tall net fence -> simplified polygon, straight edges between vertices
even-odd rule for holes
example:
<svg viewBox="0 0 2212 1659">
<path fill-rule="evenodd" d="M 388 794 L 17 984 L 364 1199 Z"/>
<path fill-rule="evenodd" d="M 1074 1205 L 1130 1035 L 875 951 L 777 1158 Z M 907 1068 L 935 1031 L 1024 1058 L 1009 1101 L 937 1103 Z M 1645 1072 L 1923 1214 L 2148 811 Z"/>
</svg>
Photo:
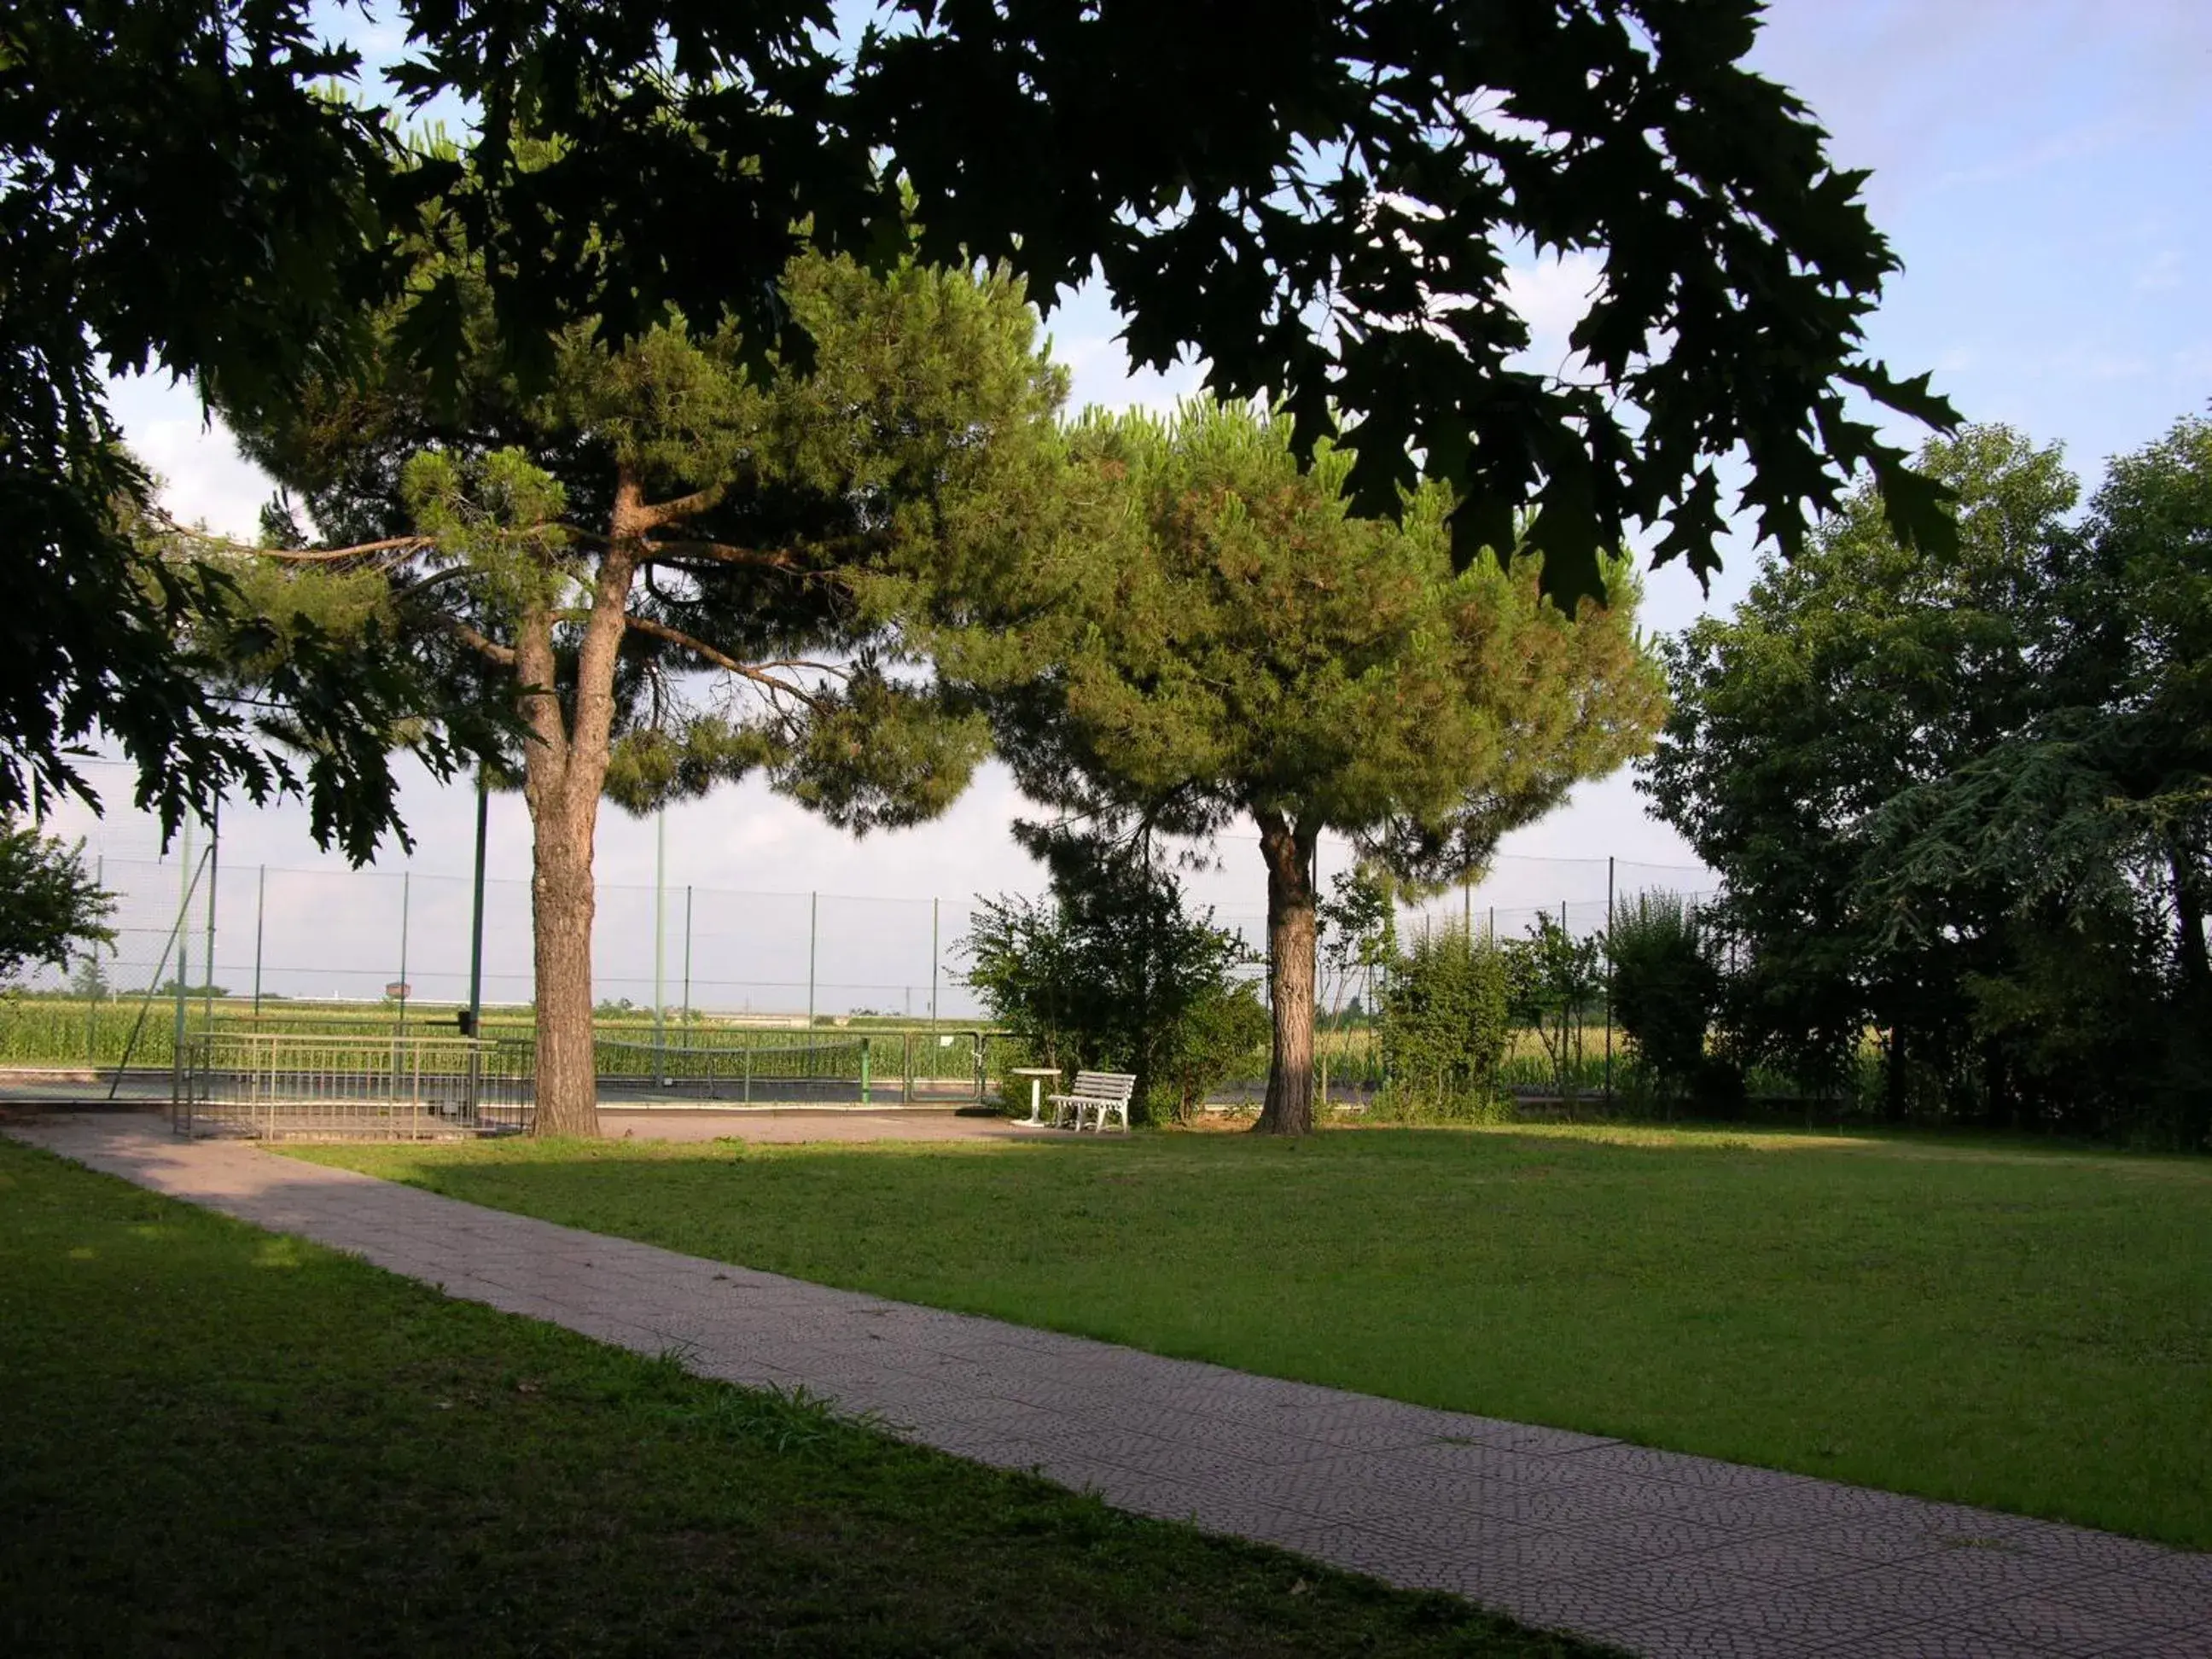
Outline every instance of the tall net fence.
<svg viewBox="0 0 2212 1659">
<path fill-rule="evenodd" d="M 60 970 L 43 970 L 0 1006 L 0 1061 L 21 1065 L 171 1067 L 192 1035 L 233 1028 L 332 1037 L 380 1032 L 458 1035 L 455 1014 L 470 1001 L 477 885 L 469 875 L 411 869 L 303 869 L 226 861 L 202 836 L 161 856 L 87 854 L 94 875 L 116 898 L 113 941 Z M 915 1035 L 871 1049 L 871 1065 L 900 1078 L 908 1097 L 975 1086 L 979 1068 L 995 1073 L 1007 1057 L 953 1036 L 985 1026 L 988 1012 L 967 981 L 963 943 L 978 915 L 979 899 L 757 891 L 672 879 L 659 885 L 604 884 L 598 887 L 592 953 L 602 1074 L 712 1099 L 745 1098 L 748 1077 L 788 1072 L 781 1085 L 858 1096 L 858 1051 L 815 1079 L 826 1064 L 745 1058 L 789 1030 L 905 1030 Z M 1548 919 L 1579 939 L 1603 933 L 1612 906 L 1657 890 L 1698 900 L 1712 892 L 1711 876 L 1697 868 L 1610 860 L 1499 859 L 1484 883 L 1400 908 L 1400 936 L 1449 925 L 1510 940 Z M 527 881 L 497 878 L 483 883 L 480 992 L 487 1036 L 526 1039 L 532 1021 L 531 890 Z M 1346 1076 L 1372 1070 L 1373 983 L 1323 975 L 1324 1052 L 1340 1052 Z M 1243 971 L 1265 988 L 1266 915 L 1257 903 L 1213 904 L 1213 921 L 1247 942 Z M 1243 876 L 1244 848 L 1224 848 L 1217 888 Z M 1349 853 L 1324 844 L 1323 890 Z M 1193 883 L 1192 900 L 1206 908 L 1207 886 Z"/>
</svg>

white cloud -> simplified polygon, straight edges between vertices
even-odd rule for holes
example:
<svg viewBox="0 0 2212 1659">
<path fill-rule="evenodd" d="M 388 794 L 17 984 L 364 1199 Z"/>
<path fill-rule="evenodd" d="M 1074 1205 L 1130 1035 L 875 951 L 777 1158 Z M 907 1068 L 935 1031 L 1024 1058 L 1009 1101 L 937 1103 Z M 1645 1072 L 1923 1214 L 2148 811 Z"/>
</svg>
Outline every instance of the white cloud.
<svg viewBox="0 0 2212 1659">
<path fill-rule="evenodd" d="M 1133 368 L 1120 340 L 1104 335 L 1085 335 L 1054 342 L 1053 355 L 1071 371 L 1071 391 L 1068 406 L 1071 413 L 1095 404 L 1113 410 L 1139 408 L 1164 413 L 1171 411 L 1179 400 L 1199 392 L 1205 376 L 1202 364 L 1180 362 L 1165 372 Z"/>
<path fill-rule="evenodd" d="M 249 538 L 257 532 L 259 508 L 274 490 L 269 477 L 239 453 L 234 440 L 220 422 L 206 418 L 197 394 L 187 386 L 141 376 L 110 383 L 110 405 L 132 451 L 160 482 L 159 499 L 173 517 L 184 524 L 200 522 L 218 533 Z"/>
</svg>

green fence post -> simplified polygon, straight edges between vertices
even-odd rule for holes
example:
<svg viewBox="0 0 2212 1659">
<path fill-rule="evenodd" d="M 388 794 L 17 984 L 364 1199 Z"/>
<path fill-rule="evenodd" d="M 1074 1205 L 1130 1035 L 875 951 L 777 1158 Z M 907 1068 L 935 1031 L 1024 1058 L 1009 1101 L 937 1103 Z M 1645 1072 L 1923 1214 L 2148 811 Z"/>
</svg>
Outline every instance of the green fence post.
<svg viewBox="0 0 2212 1659">
<path fill-rule="evenodd" d="M 403 897 L 399 953 L 399 985 L 398 1024 L 398 1032 L 404 1036 L 406 1029 L 406 1009 L 409 988 L 407 978 L 411 904 L 411 870 L 403 871 Z"/>
<path fill-rule="evenodd" d="M 870 1104 L 871 1089 L 871 1039 L 865 1036 L 861 1040 L 860 1072 L 860 1103 L 864 1106 Z"/>
<path fill-rule="evenodd" d="M 665 807 L 656 813 L 656 871 L 654 913 L 653 1005 L 654 1062 L 656 1079 L 665 1082 L 666 1075 L 665 1027 Z"/>
<path fill-rule="evenodd" d="M 192 861 L 191 817 L 188 812 L 182 820 L 182 839 L 179 854 L 180 884 L 179 919 L 173 937 L 175 947 L 173 1048 L 173 1101 L 181 1091 L 184 1084 L 183 1060 L 187 1018 L 187 990 L 189 949 L 189 908 L 198 871 Z"/>
<path fill-rule="evenodd" d="M 1612 935 L 1614 927 L 1614 859 L 1610 854 L 1607 859 L 1607 884 L 1606 951 L 1604 1093 L 1607 1108 L 1610 1110 L 1613 1097 L 1613 979 L 1614 975 Z"/>
<path fill-rule="evenodd" d="M 102 946 L 95 941 L 90 947 L 90 960 L 94 969 L 88 977 L 85 1044 L 85 1059 L 88 1068 L 95 1063 L 97 1019 L 101 978 L 98 959 Z M 95 887 L 104 890 L 104 854 L 96 858 Z"/>
<path fill-rule="evenodd" d="M 254 1026 L 258 1030 L 262 1003 L 266 872 L 266 866 L 264 862 L 259 867 L 258 877 L 252 1016 Z"/>
<path fill-rule="evenodd" d="M 488 781 L 480 764 L 477 783 L 471 908 L 471 945 L 468 1000 L 468 1035 L 471 1040 L 482 1039 L 482 974 L 486 886 L 488 826 Z"/>
<path fill-rule="evenodd" d="M 216 884 L 218 872 L 220 837 L 220 795 L 212 805 L 210 840 L 207 855 L 209 890 L 205 915 L 203 999 L 204 1030 L 213 1032 L 214 965 L 216 931 Z"/>
</svg>

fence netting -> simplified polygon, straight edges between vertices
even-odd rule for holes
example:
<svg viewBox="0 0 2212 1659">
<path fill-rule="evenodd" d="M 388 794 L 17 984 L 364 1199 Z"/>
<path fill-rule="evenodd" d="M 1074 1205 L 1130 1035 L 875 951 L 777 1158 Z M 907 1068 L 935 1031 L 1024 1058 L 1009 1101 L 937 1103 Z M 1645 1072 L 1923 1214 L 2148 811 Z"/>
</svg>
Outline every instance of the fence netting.
<svg viewBox="0 0 2212 1659">
<path fill-rule="evenodd" d="M 978 909 L 976 896 L 874 896 L 750 890 L 672 878 L 659 884 L 602 884 L 596 891 L 593 994 L 599 1017 L 599 1070 L 613 1088 L 738 1102 L 771 1080 L 787 1098 L 860 1099 L 861 1050 L 785 1043 L 791 1054 L 771 1060 L 779 1031 L 885 1031 L 864 1061 L 874 1076 L 896 1079 L 895 1098 L 969 1091 L 996 1062 L 963 1035 L 988 1023 L 968 981 L 962 945 Z M 381 1033 L 460 1036 L 455 1015 L 470 1000 L 475 883 L 468 874 L 415 868 L 305 869 L 227 862 L 201 838 L 161 856 L 87 853 L 88 864 L 116 899 L 114 941 L 62 969 L 40 972 L 0 1008 L 0 1060 L 21 1064 L 173 1067 L 191 1033 L 239 1029 L 326 1037 Z M 1524 937 L 1545 918 L 1580 939 L 1603 933 L 1611 907 L 1654 890 L 1701 898 L 1712 886 L 1702 870 L 1624 860 L 1500 859 L 1484 883 L 1400 908 L 1400 935 L 1450 925 L 1500 939 Z M 532 983 L 529 882 L 499 876 L 484 882 L 480 982 L 487 1038 L 527 1039 Z M 1245 971 L 1265 985 L 1263 910 L 1216 904 L 1213 921 L 1248 941 Z M 1323 983 L 1321 1012 L 1340 1026 L 1373 1011 L 1358 985 Z M 1371 1043 L 1349 1036 L 1325 1044 L 1348 1079 L 1372 1071 Z M 1222 868 L 1236 875 L 1243 847 L 1222 848 Z"/>
</svg>

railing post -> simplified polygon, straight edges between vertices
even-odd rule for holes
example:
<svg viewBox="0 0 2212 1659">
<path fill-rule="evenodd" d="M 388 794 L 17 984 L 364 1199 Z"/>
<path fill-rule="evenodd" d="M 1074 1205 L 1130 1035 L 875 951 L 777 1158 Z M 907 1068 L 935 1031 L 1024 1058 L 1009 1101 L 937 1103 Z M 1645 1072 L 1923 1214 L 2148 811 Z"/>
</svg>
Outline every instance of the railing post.
<svg viewBox="0 0 2212 1659">
<path fill-rule="evenodd" d="M 403 1036 L 406 1030 L 406 1007 L 408 998 L 408 969 L 409 938 L 411 902 L 411 870 L 404 870 L 398 982 L 401 988 L 398 1001 L 398 1030 Z"/>
<path fill-rule="evenodd" d="M 180 884 L 179 919 L 175 932 L 174 1000 L 173 1036 L 173 1099 L 187 1085 L 184 1054 L 187 1015 L 187 986 L 190 933 L 187 918 L 191 894 L 198 873 L 191 859 L 191 817 L 188 812 L 182 820 L 179 857 Z"/>
<path fill-rule="evenodd" d="M 85 1060 L 88 1069 L 96 1063 L 97 1015 L 100 1000 L 99 990 L 100 981 L 99 960 L 101 945 L 94 941 L 90 947 L 91 972 L 88 975 Z M 96 857 L 95 887 L 104 890 L 104 854 Z"/>
<path fill-rule="evenodd" d="M 263 990 L 264 947 L 265 907 L 266 866 L 265 862 L 259 866 L 257 886 L 257 896 L 252 1018 L 257 1030 L 261 1015 Z"/>
<path fill-rule="evenodd" d="M 872 1039 L 864 1036 L 861 1040 L 860 1094 L 861 1106 L 866 1107 L 871 1103 L 871 1054 Z"/>
<path fill-rule="evenodd" d="M 220 833 L 220 795 L 214 801 L 208 855 L 209 894 L 206 905 L 204 963 L 204 1024 L 210 1032 L 213 1030 L 214 963 L 216 933 L 216 888 L 219 862 Z"/>
<path fill-rule="evenodd" d="M 1614 857 L 1607 855 L 1607 877 L 1604 1096 L 1608 1112 L 1613 1100 L 1613 996 L 1614 975 L 1613 932 L 1615 925 L 1614 905 Z"/>
<path fill-rule="evenodd" d="M 664 1087 L 667 1079 L 665 1053 L 665 806 L 656 814 L 656 872 L 654 910 L 653 1016 L 655 1079 Z"/>
</svg>

